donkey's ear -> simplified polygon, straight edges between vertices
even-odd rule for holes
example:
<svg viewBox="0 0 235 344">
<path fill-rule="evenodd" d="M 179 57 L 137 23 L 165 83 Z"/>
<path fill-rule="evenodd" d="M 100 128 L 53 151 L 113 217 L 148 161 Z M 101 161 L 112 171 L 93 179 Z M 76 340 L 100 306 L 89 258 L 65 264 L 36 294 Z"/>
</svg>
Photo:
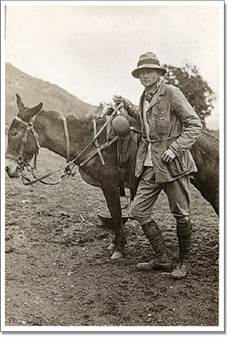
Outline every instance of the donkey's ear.
<svg viewBox="0 0 235 344">
<path fill-rule="evenodd" d="M 17 104 L 19 111 L 23 111 L 25 108 L 25 107 L 22 101 L 20 96 L 17 94 L 16 93 L 17 103 Z"/>
<path fill-rule="evenodd" d="M 30 111 L 29 109 L 31 116 L 31 117 L 35 115 L 42 109 L 43 105 L 43 104 L 41 101 L 38 105 L 32 108 L 30 108 Z"/>
<path fill-rule="evenodd" d="M 40 103 L 36 106 L 32 108 L 27 108 L 25 112 L 24 110 L 23 116 L 23 119 L 27 122 L 34 116 L 39 113 L 39 112 L 42 108 L 43 107 L 43 103 L 42 102 Z"/>
</svg>

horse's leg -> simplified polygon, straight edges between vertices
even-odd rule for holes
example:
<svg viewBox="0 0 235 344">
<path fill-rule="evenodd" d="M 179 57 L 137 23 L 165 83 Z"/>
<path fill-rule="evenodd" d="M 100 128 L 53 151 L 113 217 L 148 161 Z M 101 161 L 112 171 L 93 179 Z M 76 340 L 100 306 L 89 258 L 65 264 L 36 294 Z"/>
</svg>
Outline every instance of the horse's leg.
<svg viewBox="0 0 235 344">
<path fill-rule="evenodd" d="M 215 179 L 210 176 L 207 177 L 209 178 L 205 181 L 201 181 L 197 173 L 193 175 L 190 180 L 193 185 L 197 188 L 205 199 L 211 204 L 215 211 L 218 216 L 219 216 L 219 178 Z"/>
<path fill-rule="evenodd" d="M 116 236 L 108 247 L 107 249 L 111 251 L 114 251 L 117 245 L 116 242 L 117 242 L 116 238 Z"/>
<path fill-rule="evenodd" d="M 124 248 L 126 241 L 125 233 L 124 233 L 122 221 L 122 214 L 121 210 L 120 199 L 119 188 L 112 183 L 114 182 L 108 182 L 106 181 L 102 186 L 102 190 L 104 194 L 107 204 L 110 213 L 112 218 L 115 225 L 115 238 L 111 245 L 110 244 L 109 249 L 113 249 L 115 250 L 112 256 L 111 255 L 111 259 L 119 259 L 124 257 Z"/>
</svg>

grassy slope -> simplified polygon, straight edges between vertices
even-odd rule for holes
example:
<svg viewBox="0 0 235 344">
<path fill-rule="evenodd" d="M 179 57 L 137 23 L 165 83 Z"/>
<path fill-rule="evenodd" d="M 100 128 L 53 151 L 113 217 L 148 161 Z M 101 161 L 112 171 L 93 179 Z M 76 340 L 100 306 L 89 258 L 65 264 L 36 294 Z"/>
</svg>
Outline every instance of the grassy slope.
<svg viewBox="0 0 235 344">
<path fill-rule="evenodd" d="M 15 96 L 17 92 L 21 97 L 25 105 L 30 107 L 36 105 L 41 102 L 43 102 L 45 110 L 51 110 L 60 111 L 65 114 L 72 113 L 79 116 L 84 116 L 92 113 L 97 109 L 93 106 L 83 102 L 61 88 L 48 82 L 30 76 L 22 72 L 18 69 L 7 63 L 6 66 L 6 78 L 5 82 L 6 88 L 6 106 L 5 110 L 6 114 L 6 125 L 9 125 L 17 113 L 16 98 Z"/>
</svg>

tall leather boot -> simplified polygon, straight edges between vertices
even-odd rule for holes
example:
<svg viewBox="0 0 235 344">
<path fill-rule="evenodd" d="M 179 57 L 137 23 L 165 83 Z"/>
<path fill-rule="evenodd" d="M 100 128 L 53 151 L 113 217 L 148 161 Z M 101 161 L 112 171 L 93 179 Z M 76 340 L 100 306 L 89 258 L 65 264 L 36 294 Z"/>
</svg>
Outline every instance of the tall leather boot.
<svg viewBox="0 0 235 344">
<path fill-rule="evenodd" d="M 142 225 L 145 234 L 150 242 L 151 245 L 155 253 L 155 258 L 149 262 L 145 263 L 140 263 L 136 265 L 138 269 L 147 271 L 150 270 L 159 270 L 172 271 L 172 262 L 170 258 L 168 257 L 166 249 L 165 243 L 162 237 L 161 232 L 157 224 L 153 221 L 152 221 Z"/>
<path fill-rule="evenodd" d="M 170 276 L 175 279 L 183 279 L 187 274 L 190 268 L 189 256 L 191 247 L 191 241 L 192 225 L 190 221 L 189 221 L 185 223 L 177 223 L 177 231 L 179 246 L 179 263 L 173 271 Z"/>
</svg>

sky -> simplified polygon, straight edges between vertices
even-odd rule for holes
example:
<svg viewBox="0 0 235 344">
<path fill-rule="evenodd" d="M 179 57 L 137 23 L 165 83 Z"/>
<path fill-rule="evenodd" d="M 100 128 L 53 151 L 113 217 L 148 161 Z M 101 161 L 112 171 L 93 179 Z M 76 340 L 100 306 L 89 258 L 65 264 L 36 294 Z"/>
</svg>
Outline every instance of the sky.
<svg viewBox="0 0 235 344">
<path fill-rule="evenodd" d="M 223 68 L 220 58 L 222 49 L 221 28 L 222 1 L 212 2 L 168 2 L 148 1 L 130 2 L 114 2 L 110 1 L 102 2 L 44 2 L 6 2 L 6 29 L 5 60 L 26 73 L 33 76 L 57 85 L 84 101 L 97 106 L 101 102 L 111 102 L 113 94 L 120 94 L 137 104 L 142 90 L 139 80 L 132 77 L 131 72 L 136 66 L 139 56 L 146 51 L 151 51 L 156 53 L 162 63 L 180 67 L 187 62 L 197 66 L 200 73 L 215 93 L 218 99 L 214 105 L 213 115 L 208 118 L 207 124 L 210 129 L 219 129 L 219 97 L 221 90 L 221 72 Z"/>
</svg>

